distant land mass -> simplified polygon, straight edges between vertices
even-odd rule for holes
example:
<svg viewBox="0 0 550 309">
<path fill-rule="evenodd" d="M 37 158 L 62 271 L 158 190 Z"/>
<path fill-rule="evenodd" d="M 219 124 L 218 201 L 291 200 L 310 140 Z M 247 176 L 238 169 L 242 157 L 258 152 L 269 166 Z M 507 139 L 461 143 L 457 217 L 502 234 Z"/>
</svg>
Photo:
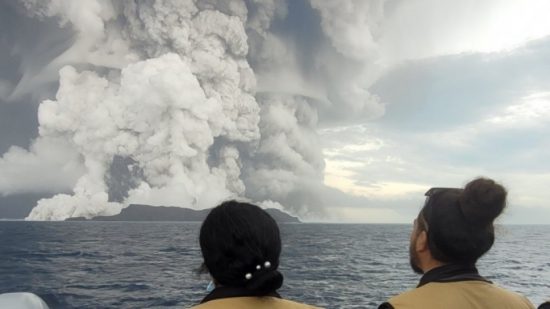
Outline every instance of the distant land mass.
<svg viewBox="0 0 550 309">
<path fill-rule="evenodd" d="M 123 210 L 122 210 L 120 214 L 112 216 L 100 216 L 89 219 L 82 217 L 69 218 L 65 221 L 174 221 L 197 222 L 202 222 L 207 216 L 211 209 L 195 210 L 187 208 L 162 206 L 153 206 L 136 204 L 132 204 Z M 280 210 L 271 208 L 265 210 L 279 223 L 302 223 L 299 219 Z"/>
</svg>

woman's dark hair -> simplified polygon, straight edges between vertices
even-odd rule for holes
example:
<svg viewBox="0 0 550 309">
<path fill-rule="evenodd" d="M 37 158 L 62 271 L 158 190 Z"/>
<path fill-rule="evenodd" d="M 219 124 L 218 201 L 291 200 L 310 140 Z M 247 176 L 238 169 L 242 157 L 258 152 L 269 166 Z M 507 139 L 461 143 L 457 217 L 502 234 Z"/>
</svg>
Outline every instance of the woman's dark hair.
<svg viewBox="0 0 550 309">
<path fill-rule="evenodd" d="M 433 189 L 427 192 L 428 198 L 420 214 L 425 221 L 425 228 L 428 234 L 428 246 L 434 258 L 442 262 L 448 262 L 473 264 L 491 248 L 495 239 L 493 222 L 505 209 L 507 192 L 503 186 L 490 179 L 484 178 L 478 178 L 468 183 L 464 189 Z"/>
<path fill-rule="evenodd" d="M 234 201 L 227 201 L 212 209 L 202 225 L 200 232 L 200 245 L 204 261 L 204 265 L 216 282 L 222 286 L 243 287 L 250 290 L 251 294 L 261 296 L 273 292 L 281 287 L 283 280 L 283 276 L 278 270 L 281 247 L 280 233 L 276 221 L 265 211 L 255 205 Z M 247 279 L 245 274 L 251 274 L 251 278 Z M 270 262 L 270 267 L 265 267 L 266 262 Z"/>
</svg>

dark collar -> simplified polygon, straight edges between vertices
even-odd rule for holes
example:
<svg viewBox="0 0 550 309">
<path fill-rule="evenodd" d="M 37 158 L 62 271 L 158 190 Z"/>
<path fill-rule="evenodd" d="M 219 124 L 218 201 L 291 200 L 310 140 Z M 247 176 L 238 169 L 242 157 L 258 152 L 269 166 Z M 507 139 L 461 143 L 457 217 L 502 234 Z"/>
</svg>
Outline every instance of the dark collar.
<svg viewBox="0 0 550 309">
<path fill-rule="evenodd" d="M 419 283 L 417 287 L 420 287 L 431 282 L 446 282 L 469 281 L 483 281 L 491 283 L 492 282 L 479 275 L 477 268 L 473 265 L 448 264 L 443 266 L 433 269 L 424 274 Z"/>
<path fill-rule="evenodd" d="M 202 303 L 218 299 L 238 297 L 254 297 L 258 296 L 251 291 L 245 288 L 239 287 L 217 287 L 204 298 L 201 302 Z M 281 298 L 281 296 L 275 291 L 263 296 L 267 296 L 272 297 Z"/>
</svg>

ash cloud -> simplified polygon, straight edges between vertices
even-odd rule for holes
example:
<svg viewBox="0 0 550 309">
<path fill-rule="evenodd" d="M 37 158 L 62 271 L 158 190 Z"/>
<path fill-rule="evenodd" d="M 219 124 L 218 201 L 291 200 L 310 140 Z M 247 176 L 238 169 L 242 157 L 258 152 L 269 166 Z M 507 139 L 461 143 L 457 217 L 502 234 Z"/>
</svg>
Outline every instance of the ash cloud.
<svg viewBox="0 0 550 309">
<path fill-rule="evenodd" d="M 76 216 L 114 215 L 131 203 L 206 208 L 228 198 L 246 198 L 262 204 L 279 205 L 296 214 L 322 213 L 323 207 L 318 192 L 324 190 L 323 179 L 324 161 L 316 129 L 337 119 L 365 119 L 379 117 L 384 111 L 384 105 L 367 90 L 379 74 L 371 59 L 373 42 L 359 43 L 352 30 L 358 23 L 364 28 L 372 28 L 383 11 L 379 5 L 372 9 L 373 24 L 362 19 L 353 7 L 328 5 L 319 1 L 197 1 L 124 1 L 94 0 L 78 2 L 67 0 L 23 0 L 16 5 L 34 19 L 58 22 L 60 27 L 72 31 L 72 45 L 54 56 L 41 69 L 27 70 L 16 86 L 9 90 L 13 98 L 31 92 L 34 87 L 55 79 L 60 84 L 54 99 L 41 101 L 38 112 L 39 135 L 29 150 L 11 149 L 0 158 L 0 172 L 14 167 L 18 157 L 41 158 L 43 145 L 54 140 L 63 145 L 63 155 L 70 154 L 70 161 L 60 155 L 48 166 L 57 167 L 67 162 L 75 162 L 60 188 L 72 183 L 72 194 L 61 194 L 39 201 L 27 219 L 36 220 L 60 220 Z M 293 35 L 280 24 L 295 20 L 294 10 L 308 11 L 308 27 L 317 28 L 319 49 L 304 50 L 299 43 L 308 33 Z M 6 195 L 12 190 L 0 182 L 0 191 Z M 4 84 L 2 93 L 5 97 L 9 89 Z M 361 0 L 352 3 L 360 7 Z M 338 36 L 343 31 L 349 35 Z"/>
</svg>

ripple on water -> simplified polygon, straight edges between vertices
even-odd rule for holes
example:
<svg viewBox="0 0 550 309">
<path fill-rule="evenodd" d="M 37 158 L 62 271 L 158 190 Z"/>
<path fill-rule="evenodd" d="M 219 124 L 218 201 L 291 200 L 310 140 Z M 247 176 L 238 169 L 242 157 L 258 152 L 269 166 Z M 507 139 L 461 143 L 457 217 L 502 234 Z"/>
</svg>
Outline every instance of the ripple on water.
<svg viewBox="0 0 550 309">
<path fill-rule="evenodd" d="M 197 238 L 200 225 L 176 223 L 127 223 L 71 222 L 57 223 L 1 222 L 0 234 L 11 236 L 0 248 L 3 258 L 0 264 L 0 291 L 5 292 L 26 290 L 38 294 L 53 308 L 181 308 L 199 302 L 204 296 L 209 277 L 196 275 L 201 259 Z M 286 280 L 280 294 L 288 298 L 330 308 L 373 308 L 391 296 L 416 285 L 418 276 L 411 272 L 408 262 L 408 239 L 410 225 L 344 225 L 296 224 L 280 226 L 284 243 L 281 268 Z M 497 283 L 526 295 L 535 303 L 540 303 L 547 297 L 550 286 L 550 250 L 544 242 L 550 230 L 549 226 L 527 227 L 510 226 L 498 234 L 495 246 L 479 263 L 480 272 Z"/>
</svg>

